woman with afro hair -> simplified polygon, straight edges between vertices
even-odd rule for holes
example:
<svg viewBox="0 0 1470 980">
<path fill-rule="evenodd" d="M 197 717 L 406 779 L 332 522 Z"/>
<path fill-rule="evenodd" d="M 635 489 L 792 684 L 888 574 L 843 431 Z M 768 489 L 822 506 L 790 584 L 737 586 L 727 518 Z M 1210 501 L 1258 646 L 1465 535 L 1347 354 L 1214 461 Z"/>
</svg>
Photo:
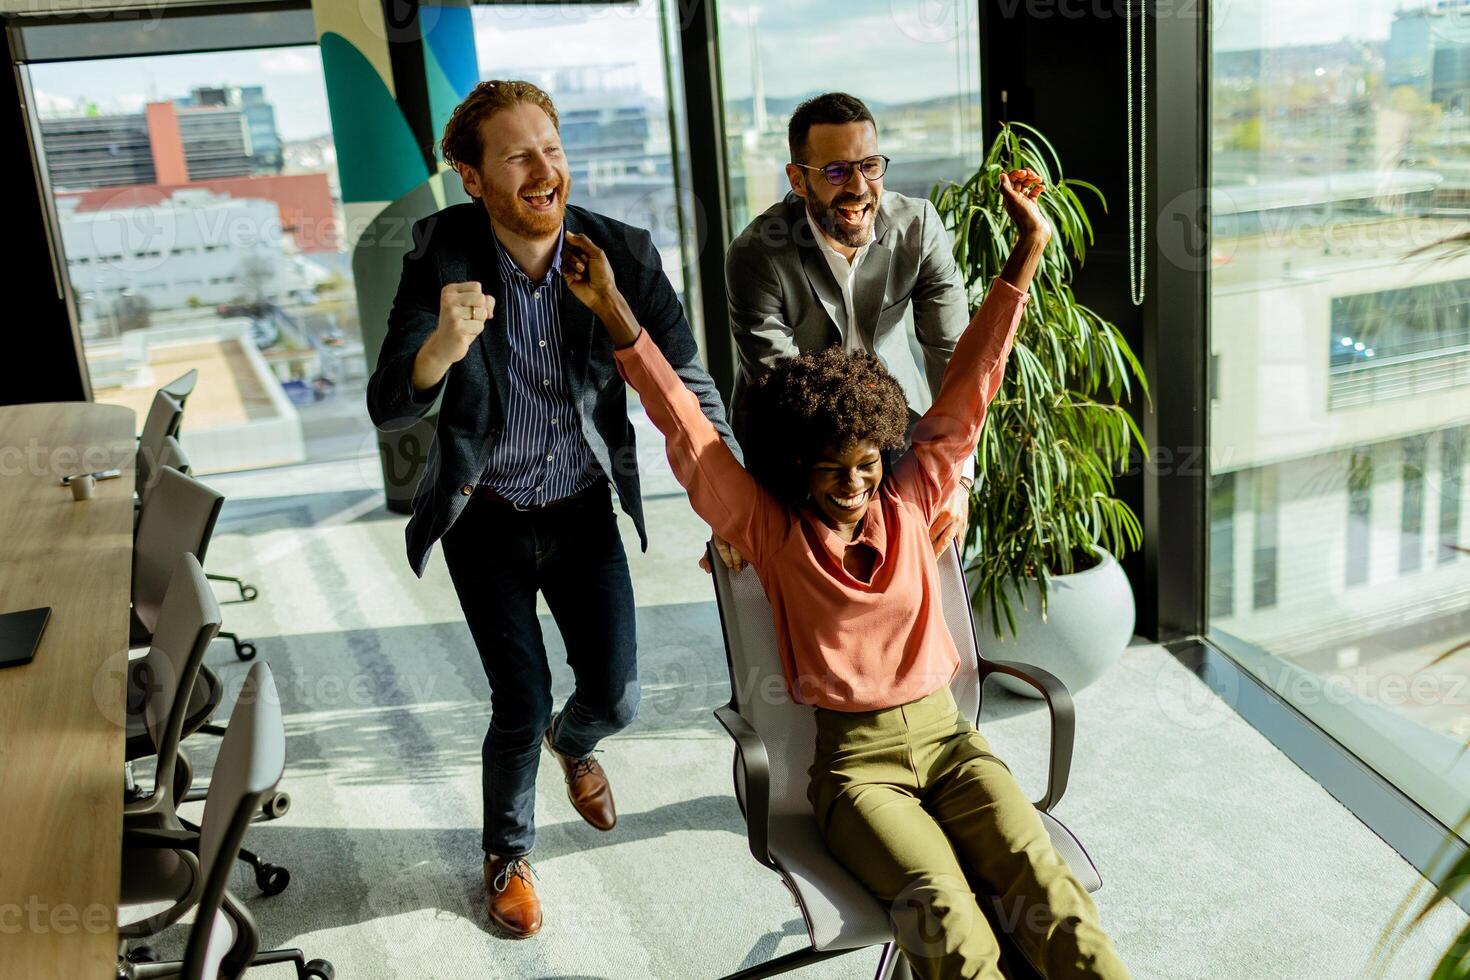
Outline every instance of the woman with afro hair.
<svg viewBox="0 0 1470 980">
<path fill-rule="evenodd" d="M 948 687 L 960 661 L 940 608 L 938 568 L 929 533 L 933 513 L 954 490 L 963 462 L 975 452 L 990 400 L 994 399 L 1050 228 L 1036 201 L 1044 186 L 1035 172 L 1020 170 L 999 177 L 1006 210 L 1018 233 L 1015 246 L 954 351 L 935 402 L 914 427 L 908 449 L 886 468 L 884 452 L 904 450 L 908 413 L 901 387 L 872 355 L 835 348 L 803 354 L 774 368 L 753 393 L 748 444 L 751 472 L 741 466 L 632 315 L 601 250 L 586 237 L 567 232 L 562 268 L 568 287 L 605 325 L 623 374 L 666 439 L 668 457 L 697 514 L 751 562 L 771 604 L 785 680 L 793 700 L 814 707 L 817 734 L 808 796 L 828 848 L 889 911 L 897 943 L 919 978 L 1000 977 L 1000 948 L 977 902 L 977 888 L 1000 898 L 999 910 L 1028 959 L 1046 977 L 1127 977 L 1090 897 L 1054 848 L 1040 818 L 1010 772 L 956 705 Z"/>
</svg>

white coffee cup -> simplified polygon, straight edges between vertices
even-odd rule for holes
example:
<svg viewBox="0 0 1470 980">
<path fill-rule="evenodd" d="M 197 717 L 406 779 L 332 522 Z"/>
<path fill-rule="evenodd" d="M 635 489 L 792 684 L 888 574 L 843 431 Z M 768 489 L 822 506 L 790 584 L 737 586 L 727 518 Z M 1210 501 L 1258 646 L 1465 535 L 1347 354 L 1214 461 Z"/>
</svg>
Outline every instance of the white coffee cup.
<svg viewBox="0 0 1470 980">
<path fill-rule="evenodd" d="M 74 500 L 79 501 L 89 500 L 93 498 L 96 486 L 95 477 L 90 474 L 85 474 L 72 479 L 69 484 Z"/>
</svg>

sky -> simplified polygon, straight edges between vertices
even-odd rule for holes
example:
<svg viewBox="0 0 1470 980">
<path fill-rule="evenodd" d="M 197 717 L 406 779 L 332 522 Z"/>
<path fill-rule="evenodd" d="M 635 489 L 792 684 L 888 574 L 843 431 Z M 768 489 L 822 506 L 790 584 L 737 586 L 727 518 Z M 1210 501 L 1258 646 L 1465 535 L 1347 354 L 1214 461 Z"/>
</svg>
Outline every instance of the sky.
<svg viewBox="0 0 1470 980">
<path fill-rule="evenodd" d="M 278 131 L 285 140 L 303 139 L 327 133 L 330 128 L 320 55 L 315 44 L 301 47 L 33 65 L 30 69 L 42 116 L 94 101 L 101 111 L 139 111 L 144 103 L 187 96 L 193 87 L 201 85 L 263 85 L 266 97 L 275 107 Z"/>
<path fill-rule="evenodd" d="M 743 0 L 719 5 L 726 89 L 733 98 L 750 95 L 751 31 L 758 35 L 767 96 L 787 96 L 843 86 L 860 90 L 878 101 L 899 101 L 953 92 L 960 83 L 961 47 L 973 37 L 974 0 L 846 0 L 838 21 L 817 5 L 780 0 Z M 279 49 L 37 65 L 30 68 L 43 115 L 92 100 L 103 110 L 138 110 L 148 100 L 180 97 L 199 84 L 263 85 L 276 110 L 278 128 L 286 140 L 322 135 L 330 128 L 319 53 L 312 45 Z M 664 84 L 656 4 L 650 0 L 633 6 L 475 6 L 476 46 L 482 77 L 504 76 L 521 69 L 623 64 L 648 94 L 661 98 Z M 1211 13 L 1218 50 L 1386 37 L 1393 10 L 1410 5 L 1398 0 L 1215 0 Z M 1081 7 L 1119 10 L 1129 0 L 1000 0 L 1035 17 Z M 1155 0 L 1161 15 L 1197 16 L 1205 0 Z"/>
</svg>

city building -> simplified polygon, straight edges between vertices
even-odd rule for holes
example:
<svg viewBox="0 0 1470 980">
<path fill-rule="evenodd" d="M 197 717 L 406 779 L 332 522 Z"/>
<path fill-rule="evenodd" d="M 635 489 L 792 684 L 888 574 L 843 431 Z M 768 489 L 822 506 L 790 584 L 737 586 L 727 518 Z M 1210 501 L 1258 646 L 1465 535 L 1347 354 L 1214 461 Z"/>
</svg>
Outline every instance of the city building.
<svg viewBox="0 0 1470 980">
<path fill-rule="evenodd" d="M 1470 256 L 1453 261 L 1407 254 L 1448 234 L 1453 226 L 1433 220 L 1397 217 L 1385 202 L 1403 203 L 1432 194 L 1435 175 L 1381 175 L 1372 189 L 1361 174 L 1293 179 L 1247 188 L 1217 187 L 1215 211 L 1211 470 L 1222 489 L 1215 496 L 1216 519 L 1234 527 L 1212 554 L 1215 610 L 1221 624 L 1287 656 L 1312 655 L 1337 643 L 1459 611 L 1470 601 L 1470 565 L 1458 551 L 1467 461 L 1462 446 L 1470 419 Z"/>
<path fill-rule="evenodd" d="M 1391 87 L 1406 87 L 1417 93 L 1425 102 L 1439 105 L 1446 111 L 1464 112 L 1470 109 L 1470 0 L 1439 0 L 1431 3 L 1395 11 L 1386 50 L 1385 83 Z"/>
<path fill-rule="evenodd" d="M 219 107 L 239 110 L 244 118 L 250 145 L 253 173 L 281 173 L 284 159 L 281 140 L 277 130 L 274 106 L 266 101 L 263 86 L 249 86 L 220 86 L 195 88 L 189 97 L 175 100 L 175 104 L 182 107 Z"/>
<path fill-rule="evenodd" d="M 281 297 L 286 288 L 286 253 L 293 245 L 280 226 L 277 208 L 272 201 L 234 198 L 193 187 L 176 190 L 156 204 L 79 210 L 80 198 L 58 200 L 62 235 L 68 264 L 84 323 L 103 322 L 116 298 L 125 294 L 145 299 L 152 310 L 212 309 L 216 305 L 254 303 Z"/>
<path fill-rule="evenodd" d="M 49 115 L 40 119 L 41 138 L 52 185 L 61 190 L 77 191 L 100 187 L 156 183 L 177 183 L 282 172 L 283 152 L 275 124 L 274 107 L 265 101 L 261 86 L 196 88 L 190 95 L 173 101 L 151 103 L 140 113 Z"/>
<path fill-rule="evenodd" d="M 329 174 L 322 171 L 299 172 L 194 181 L 176 184 L 133 184 L 82 191 L 57 191 L 55 200 L 65 202 L 79 214 L 95 210 L 159 206 L 180 190 L 194 190 L 243 199 L 272 201 L 276 206 L 278 225 L 299 251 L 325 256 L 338 253 L 342 246 L 337 204 Z"/>
</svg>

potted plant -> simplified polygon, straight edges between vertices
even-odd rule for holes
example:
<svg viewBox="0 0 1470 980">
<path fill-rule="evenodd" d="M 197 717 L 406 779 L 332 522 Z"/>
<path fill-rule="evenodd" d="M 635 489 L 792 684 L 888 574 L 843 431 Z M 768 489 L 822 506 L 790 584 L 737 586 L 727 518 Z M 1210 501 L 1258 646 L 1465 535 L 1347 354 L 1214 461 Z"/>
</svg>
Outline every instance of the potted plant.
<svg viewBox="0 0 1470 980">
<path fill-rule="evenodd" d="M 1039 203 L 1055 230 L 1034 279 L 1000 390 L 991 405 L 979 445 L 965 550 L 972 603 L 999 643 L 987 646 L 986 656 L 1042 666 L 1062 679 L 1074 694 L 1119 658 L 1132 635 L 1135 611 L 1132 592 L 1116 559 L 1141 543 L 1141 525 L 1132 510 L 1114 495 L 1113 476 L 1127 467 L 1134 440 L 1147 454 L 1145 439 L 1123 404 L 1138 386 L 1147 398 L 1147 382 L 1139 362 L 1118 329 L 1076 300 L 1070 286 L 1073 259 L 1080 263 L 1093 235 L 1078 189 L 1103 197 L 1094 185 L 1064 177 L 1054 148 L 1036 129 L 1015 123 L 1004 126 L 989 148 L 981 168 L 964 183 L 935 185 L 930 197 L 951 233 L 955 258 L 974 308 L 1003 265 L 1014 235 L 1002 203 L 998 180 L 1003 171 L 1028 167 L 1047 181 Z M 1012 682 L 1008 688 L 1035 697 L 1031 687 Z"/>
</svg>

